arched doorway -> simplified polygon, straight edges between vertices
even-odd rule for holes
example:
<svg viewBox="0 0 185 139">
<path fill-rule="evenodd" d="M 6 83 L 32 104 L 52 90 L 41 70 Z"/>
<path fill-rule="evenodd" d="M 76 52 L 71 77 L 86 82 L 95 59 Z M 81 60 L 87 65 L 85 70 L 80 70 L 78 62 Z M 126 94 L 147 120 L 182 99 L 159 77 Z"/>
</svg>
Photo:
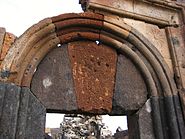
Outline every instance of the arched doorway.
<svg viewBox="0 0 185 139">
<path fill-rule="evenodd" d="M 8 107 L 7 111 L 3 111 L 1 120 L 6 119 L 7 113 L 11 113 L 9 119 L 13 116 L 12 123 L 4 123 L 1 129 L 1 137 L 18 138 L 23 138 L 35 135 L 34 138 L 38 138 L 42 137 L 45 119 L 46 110 L 53 111 L 101 114 L 109 114 L 113 115 L 124 114 L 128 115 L 129 123 L 129 130 L 130 138 L 161 138 L 179 138 L 184 135 L 182 130 L 185 126 L 178 124 L 182 122 L 182 113 L 180 108 L 176 86 L 168 68 L 162 57 L 153 45 L 136 30 L 125 24 L 120 24 L 116 19 L 98 14 L 88 12 L 79 14 L 66 14 L 46 19 L 33 26 L 29 29 L 16 41 L 4 60 L 1 66 L 2 74 L 2 79 L 1 87 L 4 92 L 3 100 L 3 105 Z M 16 104 L 8 106 L 10 100 Z M 13 95 L 7 95 L 11 90 Z M 14 132 L 8 134 L 12 128 Z M 12 114 L 12 107 L 15 107 Z"/>
</svg>

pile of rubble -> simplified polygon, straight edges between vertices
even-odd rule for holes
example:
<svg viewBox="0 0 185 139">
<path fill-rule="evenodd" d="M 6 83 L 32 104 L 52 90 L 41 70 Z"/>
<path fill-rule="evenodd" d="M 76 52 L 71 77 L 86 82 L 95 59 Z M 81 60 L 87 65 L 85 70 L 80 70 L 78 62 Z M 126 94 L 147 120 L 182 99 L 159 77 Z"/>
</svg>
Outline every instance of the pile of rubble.
<svg viewBox="0 0 185 139">
<path fill-rule="evenodd" d="M 83 115 L 79 114 L 65 114 L 63 120 L 64 121 L 60 124 L 60 128 L 50 128 L 46 130 L 46 132 L 45 139 L 128 139 L 128 131 L 123 131 L 119 126 L 117 129 L 115 134 L 113 135 L 112 133 L 106 125 L 102 121 L 102 116 L 98 115 L 94 116 Z"/>
<path fill-rule="evenodd" d="M 111 131 L 109 130 L 108 129 L 102 121 L 102 117 L 100 116 L 90 116 L 77 114 L 77 115 L 66 114 L 64 117 L 63 121 L 61 124 L 61 133 L 62 139 L 113 139 Z"/>
</svg>

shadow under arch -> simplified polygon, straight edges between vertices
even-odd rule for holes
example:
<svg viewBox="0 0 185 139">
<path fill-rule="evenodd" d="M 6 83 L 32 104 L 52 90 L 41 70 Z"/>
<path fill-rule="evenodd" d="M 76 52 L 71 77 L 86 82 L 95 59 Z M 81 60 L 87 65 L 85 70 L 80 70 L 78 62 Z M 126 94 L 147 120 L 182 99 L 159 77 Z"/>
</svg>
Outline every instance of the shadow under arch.
<svg viewBox="0 0 185 139">
<path fill-rule="evenodd" d="M 4 79 L 2 81 L 14 83 L 21 87 L 26 87 L 30 88 L 31 81 L 34 74 L 35 70 L 41 61 L 46 55 L 50 51 L 59 44 L 64 44 L 75 41 L 82 40 L 100 41 L 100 42 L 109 46 L 128 56 L 128 57 L 139 69 L 145 81 L 151 99 L 152 113 L 152 120 L 153 120 L 155 136 L 160 139 L 171 137 L 172 138 L 184 138 L 184 123 L 176 86 L 169 69 L 163 58 L 156 48 L 141 34 L 136 30 L 126 24 L 119 24 L 118 20 L 103 15 L 92 13 L 87 13 L 74 14 L 65 14 L 50 18 L 45 19 L 36 24 L 29 29 L 21 36 L 15 42 L 5 58 L 1 65 L 1 72 L 7 72 L 11 73 Z M 127 41 L 136 47 L 136 51 L 124 45 L 124 41 Z"/>
</svg>

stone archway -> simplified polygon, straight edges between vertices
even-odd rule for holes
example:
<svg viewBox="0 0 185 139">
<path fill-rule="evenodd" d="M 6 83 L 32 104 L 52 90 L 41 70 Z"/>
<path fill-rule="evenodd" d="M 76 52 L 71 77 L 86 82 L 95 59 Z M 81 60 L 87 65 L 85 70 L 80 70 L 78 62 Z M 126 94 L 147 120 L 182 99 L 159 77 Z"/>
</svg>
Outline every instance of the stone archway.
<svg viewBox="0 0 185 139">
<path fill-rule="evenodd" d="M 184 122 L 182 119 L 182 112 L 180 108 L 179 100 L 176 87 L 174 81 L 164 60 L 156 48 L 143 36 L 136 30 L 126 24 L 119 24 L 119 20 L 99 14 L 91 13 L 87 13 L 77 14 L 65 14 L 50 18 L 45 19 L 27 30 L 13 45 L 1 65 L 1 75 L 3 75 L 1 79 L 1 87 L 4 92 L 3 110 L 8 107 L 6 111 L 2 111 L 1 121 L 6 117 L 8 113 L 11 113 L 9 119 L 13 118 L 13 123 L 1 124 L 1 136 L 5 138 L 21 138 L 30 137 L 34 130 L 36 139 L 42 136 L 43 125 L 46 109 L 73 112 L 75 111 L 87 113 L 102 114 L 106 113 L 111 114 L 130 113 L 128 112 L 137 111 L 130 117 L 131 121 L 130 126 L 134 133 L 137 130 L 137 135 L 131 138 L 174 138 L 184 137 L 184 126 L 180 124 Z M 57 85 L 58 70 L 55 66 L 56 74 L 50 74 L 56 77 L 54 83 L 48 78 L 43 78 L 40 84 L 39 79 L 45 75 L 49 76 L 50 69 L 43 71 L 47 64 L 51 64 L 51 59 L 56 59 L 64 63 L 56 65 L 64 71 L 62 80 L 69 82 L 63 85 L 61 90 L 64 89 L 69 95 L 62 95 L 55 91 L 53 95 L 62 98 L 62 107 L 57 106 L 58 102 L 53 105 L 53 100 L 46 99 L 47 95 L 51 90 L 47 91 L 47 87 L 53 85 Z M 98 97 L 100 103 L 96 105 L 82 101 L 85 97 L 90 102 L 96 102 Z M 96 81 L 96 77 L 102 76 L 99 80 L 102 85 L 92 87 Z M 8 101 L 12 99 L 15 102 L 13 114 L 8 104 L 14 104 Z M 44 85 L 46 87 L 40 91 L 36 84 Z M 90 66 L 90 75 L 82 66 L 86 67 Z M 12 91 L 16 100 L 12 95 L 8 96 L 5 94 Z M 87 92 L 91 95 L 84 96 L 82 94 Z M 88 53 L 92 53 L 93 59 L 89 57 Z M 98 65 L 97 57 L 102 59 Z M 88 82 L 88 84 L 83 84 L 82 79 Z M 97 70 L 98 74 L 93 72 L 92 74 L 92 70 Z M 15 130 L 10 135 L 10 129 Z M 101 44 L 95 44 L 96 40 Z M 71 98 L 71 104 L 69 104 L 69 98 Z M 61 47 L 56 48 L 59 43 Z M 65 56 L 62 59 L 59 55 Z M 42 94 L 45 89 L 46 94 Z M 34 127 L 38 127 L 37 132 Z M 77 71 L 77 75 L 73 73 Z M 88 73 L 86 77 L 84 73 Z M 104 79 L 108 76 L 108 80 Z M 136 125 L 137 129 L 133 126 Z"/>
</svg>

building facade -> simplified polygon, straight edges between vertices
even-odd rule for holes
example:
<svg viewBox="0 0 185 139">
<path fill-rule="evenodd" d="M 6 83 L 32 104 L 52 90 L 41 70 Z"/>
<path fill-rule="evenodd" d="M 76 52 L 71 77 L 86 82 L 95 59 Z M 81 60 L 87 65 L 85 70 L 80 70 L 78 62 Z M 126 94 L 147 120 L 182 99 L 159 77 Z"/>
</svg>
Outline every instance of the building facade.
<svg viewBox="0 0 185 139">
<path fill-rule="evenodd" d="M 74 14 L 65 14 L 45 19 L 29 28 L 24 34 L 17 38 L 7 32 L 2 27 L 0 30 L 0 42 L 1 58 L 0 73 L 1 77 L 0 90 L 0 139 L 21 139 L 30 138 L 39 139 L 44 137 L 45 116 L 46 112 L 92 114 L 126 115 L 128 118 L 128 129 L 129 139 L 185 139 L 185 126 L 184 122 L 185 114 L 185 48 L 184 31 L 185 14 L 184 10 L 185 2 L 180 0 L 114 0 L 110 1 L 106 0 L 80 0 L 84 13 Z"/>
</svg>

